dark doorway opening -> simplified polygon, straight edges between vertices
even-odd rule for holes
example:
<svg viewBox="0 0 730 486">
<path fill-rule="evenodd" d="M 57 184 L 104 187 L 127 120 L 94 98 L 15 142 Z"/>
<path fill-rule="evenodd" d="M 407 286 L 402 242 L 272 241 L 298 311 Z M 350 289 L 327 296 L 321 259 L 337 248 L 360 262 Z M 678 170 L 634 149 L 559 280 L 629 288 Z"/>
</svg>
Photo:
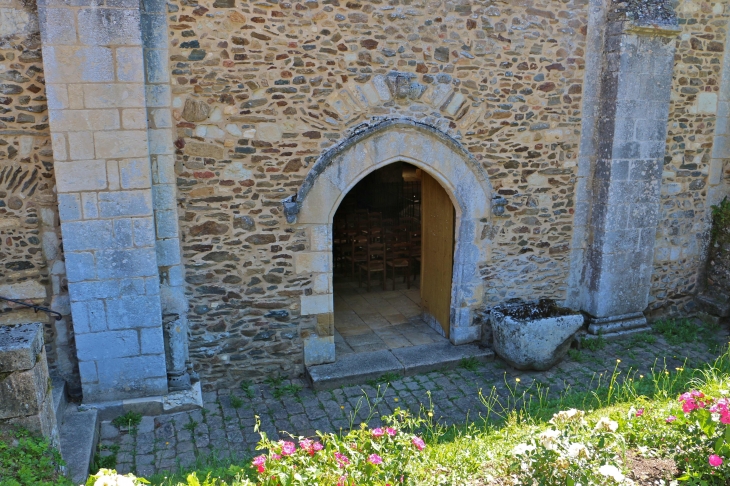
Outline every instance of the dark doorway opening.
<svg viewBox="0 0 730 486">
<path fill-rule="evenodd" d="M 421 273 L 423 224 L 422 219 L 422 184 L 425 174 L 415 166 L 402 162 L 396 162 L 371 173 L 362 180 L 345 196 L 336 213 L 333 222 L 334 310 L 336 356 L 436 343 L 449 342 L 442 332 L 437 332 L 434 325 L 424 313 L 421 296 L 422 278 Z"/>
</svg>

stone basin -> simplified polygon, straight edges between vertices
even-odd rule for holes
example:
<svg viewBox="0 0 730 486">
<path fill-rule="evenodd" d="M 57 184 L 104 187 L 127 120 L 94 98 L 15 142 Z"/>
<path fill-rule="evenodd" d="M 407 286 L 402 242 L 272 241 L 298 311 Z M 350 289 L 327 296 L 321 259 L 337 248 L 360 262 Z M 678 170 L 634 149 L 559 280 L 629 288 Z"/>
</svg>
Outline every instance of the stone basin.
<svg viewBox="0 0 730 486">
<path fill-rule="evenodd" d="M 544 371 L 558 363 L 566 354 L 574 338 L 576 332 L 584 325 L 584 315 L 577 313 L 566 314 L 567 309 L 560 309 L 564 315 L 527 317 L 514 317 L 524 315 L 520 308 L 524 306 L 511 306 L 492 310 L 490 319 L 492 327 L 494 351 L 509 364 L 518 370 L 533 370 Z"/>
</svg>

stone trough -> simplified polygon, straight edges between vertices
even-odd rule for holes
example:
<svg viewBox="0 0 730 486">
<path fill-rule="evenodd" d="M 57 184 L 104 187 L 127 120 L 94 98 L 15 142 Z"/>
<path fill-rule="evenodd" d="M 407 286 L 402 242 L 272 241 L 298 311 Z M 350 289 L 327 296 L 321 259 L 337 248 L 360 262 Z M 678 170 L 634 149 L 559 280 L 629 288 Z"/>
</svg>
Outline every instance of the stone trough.
<svg viewBox="0 0 730 486">
<path fill-rule="evenodd" d="M 552 301 L 542 300 L 536 304 L 511 305 L 493 309 L 491 315 L 494 351 L 510 365 L 520 370 L 547 370 L 559 362 L 568 351 L 576 333 L 583 326 L 584 316 L 568 309 L 558 307 Z"/>
</svg>

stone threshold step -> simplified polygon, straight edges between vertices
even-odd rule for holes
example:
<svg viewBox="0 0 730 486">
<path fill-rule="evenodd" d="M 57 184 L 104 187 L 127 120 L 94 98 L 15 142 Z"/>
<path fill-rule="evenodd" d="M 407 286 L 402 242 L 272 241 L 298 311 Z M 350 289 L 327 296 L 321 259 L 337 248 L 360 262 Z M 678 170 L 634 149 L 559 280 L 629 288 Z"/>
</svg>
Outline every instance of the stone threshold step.
<svg viewBox="0 0 730 486">
<path fill-rule="evenodd" d="M 62 415 L 57 420 L 62 423 L 60 427 L 61 451 L 67 466 L 67 475 L 75 485 L 85 484 L 89 474 L 89 469 L 94 456 L 99 438 L 99 415 L 96 409 L 80 409 L 77 404 L 69 403 Z"/>
<path fill-rule="evenodd" d="M 490 349 L 482 348 L 474 344 L 468 344 L 456 346 L 450 343 L 435 343 L 394 349 L 350 354 L 337 358 L 337 362 L 306 367 L 307 376 L 315 390 L 326 390 L 348 385 L 363 384 L 370 380 L 375 380 L 386 374 L 396 374 L 402 376 L 408 376 L 446 368 L 451 369 L 459 365 L 463 359 L 474 358 L 481 362 L 492 360 L 495 353 Z"/>
</svg>

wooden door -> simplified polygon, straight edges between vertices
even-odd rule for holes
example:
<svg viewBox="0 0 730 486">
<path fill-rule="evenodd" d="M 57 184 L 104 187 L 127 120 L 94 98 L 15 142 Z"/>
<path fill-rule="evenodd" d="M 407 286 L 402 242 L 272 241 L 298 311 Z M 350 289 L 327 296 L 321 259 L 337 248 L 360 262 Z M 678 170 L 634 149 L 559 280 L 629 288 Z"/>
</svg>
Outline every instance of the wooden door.
<svg viewBox="0 0 730 486">
<path fill-rule="evenodd" d="M 423 310 L 437 321 L 443 329 L 445 336 L 449 338 L 451 294 L 453 267 L 455 211 L 451 200 L 439 182 L 426 173 L 422 171 L 421 195 L 422 205 L 422 250 L 421 273 L 421 302 Z"/>
</svg>

